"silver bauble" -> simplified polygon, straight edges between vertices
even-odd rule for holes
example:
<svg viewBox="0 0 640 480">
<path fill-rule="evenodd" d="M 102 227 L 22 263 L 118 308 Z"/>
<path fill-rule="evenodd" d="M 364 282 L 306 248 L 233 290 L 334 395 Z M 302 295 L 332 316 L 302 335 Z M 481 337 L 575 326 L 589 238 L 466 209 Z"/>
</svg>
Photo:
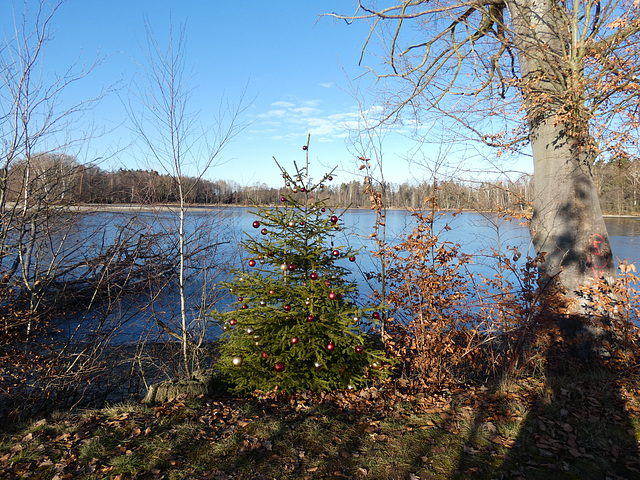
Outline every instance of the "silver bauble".
<svg viewBox="0 0 640 480">
<path fill-rule="evenodd" d="M 252 327 L 248 327 L 246 330 L 246 333 L 250 335 L 252 335 L 254 333 L 254 329 Z"/>
<path fill-rule="evenodd" d="M 233 357 L 232 361 L 233 365 L 238 367 L 242 365 L 243 361 L 243 358 L 239 356 L 235 356 L 237 357 Z"/>
</svg>

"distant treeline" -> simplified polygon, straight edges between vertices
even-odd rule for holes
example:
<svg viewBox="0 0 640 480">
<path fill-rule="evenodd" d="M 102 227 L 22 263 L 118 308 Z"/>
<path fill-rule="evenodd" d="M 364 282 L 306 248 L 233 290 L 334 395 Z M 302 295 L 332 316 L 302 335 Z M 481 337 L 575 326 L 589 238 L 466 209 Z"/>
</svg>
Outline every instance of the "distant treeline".
<svg viewBox="0 0 640 480">
<path fill-rule="evenodd" d="M 174 177 L 151 170 L 120 169 L 115 171 L 108 171 L 91 164 L 80 164 L 73 157 L 47 154 L 32 158 L 27 180 L 23 163 L 16 163 L 7 176 L 7 201 L 19 201 L 26 189 L 45 195 L 50 202 L 54 199 L 71 204 L 120 204 L 125 203 L 158 204 L 179 202 L 177 183 Z M 531 175 L 524 175 L 513 181 L 493 182 L 483 181 L 473 182 L 450 179 L 436 182 L 440 207 L 447 209 L 491 210 L 498 206 L 522 209 L 533 199 L 533 183 Z M 640 160 L 617 161 L 596 163 L 592 168 L 598 186 L 603 212 L 613 214 L 640 214 L 638 191 L 640 187 Z M 181 180 L 187 194 L 186 201 L 191 204 L 249 205 L 252 201 L 261 204 L 278 203 L 284 189 L 268 187 L 264 182 L 246 186 L 233 181 L 200 179 L 188 177 Z M 419 208 L 426 197 L 432 195 L 434 187 L 432 182 L 406 182 L 375 185 L 376 190 L 384 195 L 386 206 L 394 208 Z M 355 180 L 347 183 L 328 182 L 322 192 L 313 192 L 327 199 L 329 204 L 357 207 L 370 206 L 369 194 L 365 194 L 363 183 Z"/>
</svg>

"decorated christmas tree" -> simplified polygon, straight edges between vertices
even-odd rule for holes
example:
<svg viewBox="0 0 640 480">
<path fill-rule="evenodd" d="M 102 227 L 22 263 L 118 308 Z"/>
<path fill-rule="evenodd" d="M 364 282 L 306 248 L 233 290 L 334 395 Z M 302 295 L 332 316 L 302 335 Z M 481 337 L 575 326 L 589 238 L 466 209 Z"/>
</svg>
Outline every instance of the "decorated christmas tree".
<svg viewBox="0 0 640 480">
<path fill-rule="evenodd" d="M 332 181 L 333 170 L 314 185 L 309 175 L 308 143 L 302 148 L 306 153 L 306 167 L 300 168 L 295 164 L 295 174 L 291 175 L 276 162 L 282 173 L 285 185 L 280 204 L 273 207 L 255 208 L 252 234 L 248 234 L 242 244 L 248 257 L 242 267 L 234 270 L 232 282 L 223 284 L 234 298 L 229 311 L 212 313 L 223 332 L 220 342 L 219 370 L 238 392 L 279 390 L 288 392 L 363 387 L 367 378 L 382 375 L 383 352 L 375 347 L 371 334 L 367 332 L 367 325 L 381 318 L 375 306 L 360 305 L 356 283 L 350 279 L 349 262 L 356 261 L 356 252 L 352 248 L 336 244 L 336 237 L 341 231 L 341 212 L 336 208 L 329 208 L 321 197 L 325 182 Z"/>
</svg>

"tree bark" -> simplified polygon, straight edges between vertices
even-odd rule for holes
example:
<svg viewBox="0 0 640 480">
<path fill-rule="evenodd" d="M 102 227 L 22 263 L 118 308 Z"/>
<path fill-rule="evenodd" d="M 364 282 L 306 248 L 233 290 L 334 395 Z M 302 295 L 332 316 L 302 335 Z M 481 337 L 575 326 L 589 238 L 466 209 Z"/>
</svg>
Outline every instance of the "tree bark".
<svg viewBox="0 0 640 480">
<path fill-rule="evenodd" d="M 507 5 L 513 23 L 514 41 L 522 74 L 522 91 L 529 124 L 529 136 L 532 146 L 534 166 L 534 211 L 531 226 L 532 240 L 536 252 L 545 254 L 542 270 L 555 283 L 564 289 L 568 298 L 574 301 L 569 313 L 588 314 L 588 307 L 580 295 L 580 288 L 593 284 L 595 279 L 602 278 L 610 284 L 616 280 L 616 271 L 608 235 L 603 218 L 591 168 L 596 152 L 588 127 L 589 118 L 580 115 L 584 107 L 579 82 L 583 75 L 582 63 L 578 57 L 567 19 L 556 0 L 508 0 Z M 567 111 L 579 112 L 573 118 Z"/>
</svg>

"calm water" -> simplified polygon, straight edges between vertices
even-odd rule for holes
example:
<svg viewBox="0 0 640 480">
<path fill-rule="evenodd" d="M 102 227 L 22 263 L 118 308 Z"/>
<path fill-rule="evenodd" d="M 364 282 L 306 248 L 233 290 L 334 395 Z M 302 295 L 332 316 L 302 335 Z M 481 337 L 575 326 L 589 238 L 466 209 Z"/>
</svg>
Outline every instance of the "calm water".
<svg viewBox="0 0 640 480">
<path fill-rule="evenodd" d="M 226 273 L 216 267 L 226 262 L 236 266 L 243 265 L 243 253 L 237 245 L 246 234 L 259 235 L 251 224 L 257 217 L 246 208 L 230 207 L 226 208 L 196 208 L 189 211 L 187 218 L 187 234 L 193 237 L 195 243 L 202 242 L 214 243 L 218 245 L 193 263 L 189 271 L 190 319 L 195 325 L 202 316 L 201 305 L 215 299 L 217 291 L 210 288 L 211 281 L 223 279 Z M 454 217 L 451 213 L 437 218 L 435 229 L 440 239 L 460 245 L 460 251 L 475 256 L 469 271 L 489 276 L 493 274 L 496 264 L 491 255 L 492 251 L 506 252 L 508 248 L 517 248 L 522 254 L 521 263 L 529 255 L 533 255 L 528 230 L 514 222 L 509 222 L 491 215 L 472 213 L 462 213 Z M 85 252 L 97 251 L 104 244 L 117 237 L 122 225 L 131 224 L 134 220 L 139 223 L 135 235 L 142 235 L 149 231 L 165 233 L 168 240 L 177 236 L 177 214 L 169 212 L 154 213 L 114 212 L 101 212 L 84 216 L 82 224 L 76 233 L 75 242 L 82 244 Z M 119 325 L 119 328 L 105 329 L 105 335 L 116 334 L 115 341 L 130 342 L 145 336 L 151 340 L 158 335 L 152 316 L 156 315 L 176 330 L 179 313 L 177 292 L 173 286 L 167 286 L 152 309 L 147 306 L 144 299 L 133 302 L 121 302 L 107 320 L 101 319 L 98 325 Z M 372 288 L 364 280 L 362 273 L 376 270 L 376 266 L 368 251 L 375 250 L 375 246 L 369 237 L 375 222 L 375 215 L 369 210 L 349 210 L 340 219 L 345 228 L 334 239 L 335 247 L 347 245 L 361 249 L 355 265 L 345 260 L 344 266 L 352 270 L 353 279 L 361 285 L 362 298 L 368 297 Z M 614 255 L 619 261 L 624 259 L 640 264 L 640 219 L 624 218 L 606 218 Z M 413 229 L 415 221 L 407 211 L 388 211 L 386 225 L 386 241 L 392 246 Z M 96 332 L 95 321 L 85 322 L 80 330 L 87 333 Z M 76 321 L 70 321 L 66 328 L 68 334 L 76 329 Z M 445 224 L 451 229 L 445 231 Z"/>
</svg>

